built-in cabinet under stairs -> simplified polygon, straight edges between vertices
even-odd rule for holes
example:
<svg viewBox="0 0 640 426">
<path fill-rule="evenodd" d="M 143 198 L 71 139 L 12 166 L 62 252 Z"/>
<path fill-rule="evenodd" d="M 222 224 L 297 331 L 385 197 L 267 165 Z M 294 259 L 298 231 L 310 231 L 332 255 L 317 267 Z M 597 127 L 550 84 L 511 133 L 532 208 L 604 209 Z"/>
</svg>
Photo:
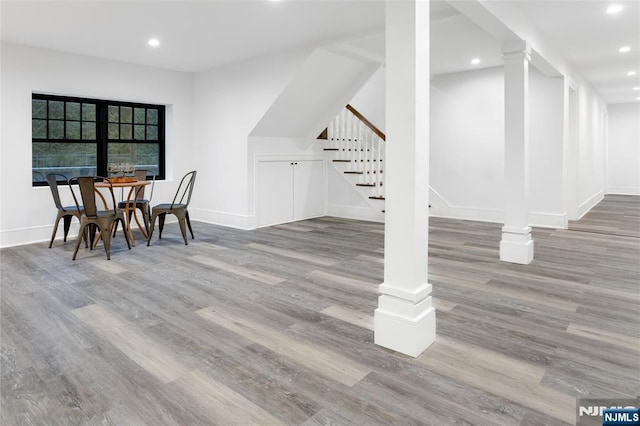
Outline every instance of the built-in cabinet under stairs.
<svg viewBox="0 0 640 426">
<path fill-rule="evenodd" d="M 357 191 L 371 207 L 382 215 L 385 201 L 384 180 L 385 135 L 350 105 L 347 105 L 328 126 L 321 136 L 325 144 L 324 150 L 327 154 L 330 163 Z"/>
</svg>

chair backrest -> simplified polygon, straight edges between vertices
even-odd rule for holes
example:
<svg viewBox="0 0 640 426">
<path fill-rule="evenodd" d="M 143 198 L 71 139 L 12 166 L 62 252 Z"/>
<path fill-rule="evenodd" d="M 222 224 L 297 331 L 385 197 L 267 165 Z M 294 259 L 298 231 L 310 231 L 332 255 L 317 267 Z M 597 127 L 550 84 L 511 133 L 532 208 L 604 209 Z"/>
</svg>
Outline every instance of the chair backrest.
<svg viewBox="0 0 640 426">
<path fill-rule="evenodd" d="M 172 209 L 174 204 L 183 204 L 187 207 L 190 201 L 197 173 L 198 172 L 194 170 L 184 175 L 177 190 L 171 205 Z"/>
<path fill-rule="evenodd" d="M 135 172 L 135 176 L 138 181 L 144 181 L 148 178 L 147 177 L 148 170 L 142 169 L 136 169 Z M 136 189 L 136 194 L 135 198 L 136 200 L 140 200 L 144 199 L 145 188 L 146 187 L 142 186 Z"/>
<path fill-rule="evenodd" d="M 84 208 L 85 215 L 88 217 L 97 217 L 99 209 L 98 209 L 96 201 L 96 190 L 95 183 L 96 177 L 92 176 L 80 176 L 76 178 L 80 191 Z M 102 179 L 107 185 L 111 197 L 113 214 L 115 214 L 117 205 L 116 204 L 112 184 L 107 178 L 98 178 L 96 179 Z"/>
<path fill-rule="evenodd" d="M 68 185 L 69 185 L 69 181 L 65 175 L 57 173 L 51 173 L 46 175 L 46 180 L 50 188 L 54 202 L 58 210 L 65 211 L 60 198 L 58 186 L 58 181 L 61 181 Z"/>
</svg>

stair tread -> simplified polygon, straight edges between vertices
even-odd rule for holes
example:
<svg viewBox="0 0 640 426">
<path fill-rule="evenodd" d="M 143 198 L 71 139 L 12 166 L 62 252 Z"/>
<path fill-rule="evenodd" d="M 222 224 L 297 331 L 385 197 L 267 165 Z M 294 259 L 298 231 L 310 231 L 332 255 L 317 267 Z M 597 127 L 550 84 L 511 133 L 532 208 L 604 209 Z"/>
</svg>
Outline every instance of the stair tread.
<svg viewBox="0 0 640 426">
<path fill-rule="evenodd" d="M 345 174 L 364 174 L 363 172 L 359 171 L 344 171 Z"/>
<path fill-rule="evenodd" d="M 339 148 L 325 148 L 322 150 L 327 151 L 339 151 Z"/>
<path fill-rule="evenodd" d="M 336 162 L 346 162 L 348 163 L 352 161 L 350 160 L 339 159 L 335 159 L 331 161 Z"/>
<path fill-rule="evenodd" d="M 375 187 L 376 185 L 377 184 L 369 183 L 357 183 L 356 186 L 371 187 Z"/>
<path fill-rule="evenodd" d="M 369 199 L 385 200 L 385 197 L 383 196 L 370 196 Z"/>
</svg>

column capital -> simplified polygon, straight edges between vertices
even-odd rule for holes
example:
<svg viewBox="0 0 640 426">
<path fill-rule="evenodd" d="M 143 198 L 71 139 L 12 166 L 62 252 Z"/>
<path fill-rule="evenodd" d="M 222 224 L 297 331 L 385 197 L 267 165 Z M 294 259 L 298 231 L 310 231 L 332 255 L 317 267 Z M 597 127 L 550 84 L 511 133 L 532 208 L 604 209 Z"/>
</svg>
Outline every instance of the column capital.
<svg viewBox="0 0 640 426">
<path fill-rule="evenodd" d="M 529 63 L 531 60 L 531 48 L 529 44 L 524 40 L 519 40 L 517 41 L 506 41 L 502 43 L 502 47 L 503 59 L 526 59 Z"/>
</svg>

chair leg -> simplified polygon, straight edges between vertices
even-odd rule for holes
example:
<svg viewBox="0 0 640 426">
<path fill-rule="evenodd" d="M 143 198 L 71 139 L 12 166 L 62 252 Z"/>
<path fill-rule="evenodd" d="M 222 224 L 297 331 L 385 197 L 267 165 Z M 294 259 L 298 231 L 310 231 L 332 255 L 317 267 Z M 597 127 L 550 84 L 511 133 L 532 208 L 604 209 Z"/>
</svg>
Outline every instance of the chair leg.
<svg viewBox="0 0 640 426">
<path fill-rule="evenodd" d="M 63 241 L 65 242 L 67 241 L 67 237 L 70 229 L 71 221 L 73 217 L 72 215 L 65 215 L 63 218 L 63 222 L 64 236 Z"/>
<path fill-rule="evenodd" d="M 182 233 L 183 238 L 185 245 L 188 245 L 188 242 L 186 234 L 186 219 L 187 218 L 178 216 L 178 221 L 181 233 Z"/>
<path fill-rule="evenodd" d="M 88 223 L 89 243 L 89 247 L 92 251 L 94 247 L 94 243 L 96 243 L 96 238 L 95 240 L 96 234 L 96 226 L 94 223 L 90 223 L 89 225 Z"/>
<path fill-rule="evenodd" d="M 147 246 L 151 246 L 150 245 L 151 240 L 155 225 L 156 218 L 157 216 L 156 214 L 152 214 L 150 221 L 150 226 L 148 232 L 147 242 Z"/>
<path fill-rule="evenodd" d="M 161 239 L 162 233 L 164 226 L 165 221 L 166 213 L 161 213 L 158 218 L 159 220 L 159 239 Z"/>
<path fill-rule="evenodd" d="M 76 243 L 74 252 L 72 260 L 76 260 L 78 250 L 82 239 L 83 239 L 83 235 L 85 235 L 87 225 L 86 224 L 82 225 L 81 223 L 81 225 Z"/>
<path fill-rule="evenodd" d="M 187 209 L 186 214 L 186 216 L 185 214 L 187 225 L 192 237 L 192 239 L 194 239 L 194 235 L 192 229 L 192 227 L 190 222 L 189 213 Z"/>
<path fill-rule="evenodd" d="M 52 248 L 52 245 L 54 241 L 56 235 L 59 222 L 62 216 L 60 214 L 60 212 L 59 212 L 56 218 L 55 223 L 53 229 L 52 236 L 50 241 L 49 248 Z"/>
<path fill-rule="evenodd" d="M 129 250 L 131 250 L 131 246 L 128 233 L 124 221 L 123 223 L 123 233 L 128 246 Z M 115 220 L 114 224 L 114 228 L 117 228 L 117 225 L 118 221 L 122 221 L 123 220 L 119 218 Z"/>
<path fill-rule="evenodd" d="M 102 232 L 102 236 L 103 244 L 107 256 L 107 260 L 110 260 L 110 245 L 111 233 L 109 229 L 104 229 L 106 230 L 101 230 Z"/>
<path fill-rule="evenodd" d="M 150 215 L 148 209 L 148 208 L 141 209 L 144 225 L 145 226 L 145 230 L 147 233 L 148 235 L 149 231 L 149 223 Z"/>
</svg>

